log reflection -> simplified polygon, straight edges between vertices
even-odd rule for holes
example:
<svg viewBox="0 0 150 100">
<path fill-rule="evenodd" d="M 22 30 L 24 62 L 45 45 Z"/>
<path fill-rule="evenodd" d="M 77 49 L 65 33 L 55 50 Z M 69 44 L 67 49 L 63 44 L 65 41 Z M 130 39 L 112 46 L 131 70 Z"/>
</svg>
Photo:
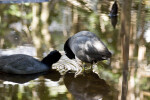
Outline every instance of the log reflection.
<svg viewBox="0 0 150 100">
<path fill-rule="evenodd" d="M 121 40 L 122 44 L 122 48 L 123 62 L 123 76 L 122 87 L 122 91 L 121 100 L 125 100 L 127 99 L 128 83 L 128 75 L 129 73 L 128 68 L 129 52 L 129 43 L 130 29 L 131 13 L 131 5 L 132 1 L 130 0 L 124 0 L 123 2 L 121 16 L 121 36 L 122 40 L 121 38 L 122 42 Z M 127 5 L 129 6 L 126 6 Z"/>
</svg>

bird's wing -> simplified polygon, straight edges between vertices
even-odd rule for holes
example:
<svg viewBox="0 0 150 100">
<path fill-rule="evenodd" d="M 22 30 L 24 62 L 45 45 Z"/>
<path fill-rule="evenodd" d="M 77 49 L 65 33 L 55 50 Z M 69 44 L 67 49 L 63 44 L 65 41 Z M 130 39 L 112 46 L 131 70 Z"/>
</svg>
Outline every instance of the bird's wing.
<svg viewBox="0 0 150 100">
<path fill-rule="evenodd" d="M 90 37 L 81 36 L 80 37 L 72 38 L 71 39 L 69 44 L 71 49 L 75 55 L 78 51 L 84 50 L 82 51 L 85 51 L 87 49 L 85 45 L 89 38 Z"/>
<path fill-rule="evenodd" d="M 39 61 L 30 56 L 26 55 L 18 54 L 16 55 L 6 56 L 0 57 L 0 70 L 3 70 L 1 71 L 17 74 L 23 74 L 30 73 L 34 73 L 34 71 L 35 67 L 38 66 L 39 66 L 37 62 L 39 62 Z M 32 70 L 33 72 L 31 72 Z"/>
<path fill-rule="evenodd" d="M 100 41 L 101 40 L 96 37 L 84 36 L 79 36 L 81 37 L 72 38 L 71 43 L 70 41 L 70 45 L 71 49 L 76 56 L 82 60 L 85 61 L 89 62 L 93 60 L 102 60 L 105 55 L 107 55 L 108 51 L 109 52 L 107 48 L 104 44 L 104 43 Z"/>
<path fill-rule="evenodd" d="M 102 42 L 96 37 L 81 36 L 80 37 L 72 38 L 70 44 L 70 46 L 73 52 L 75 53 L 77 51 L 83 50 L 84 52 L 88 54 L 92 52 L 94 54 L 96 54 L 101 53 L 106 51 L 107 49 L 103 42 Z"/>
</svg>

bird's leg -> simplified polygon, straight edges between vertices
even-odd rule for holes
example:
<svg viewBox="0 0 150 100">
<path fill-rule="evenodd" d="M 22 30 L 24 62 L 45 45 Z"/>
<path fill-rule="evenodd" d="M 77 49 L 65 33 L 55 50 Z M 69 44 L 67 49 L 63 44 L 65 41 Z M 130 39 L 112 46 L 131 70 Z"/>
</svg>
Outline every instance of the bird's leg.
<svg viewBox="0 0 150 100">
<path fill-rule="evenodd" d="M 91 64 L 90 68 L 91 72 L 93 69 L 93 65 L 95 64 L 94 60 Z"/>
<path fill-rule="evenodd" d="M 76 57 L 75 58 L 75 59 L 78 65 L 79 64 L 84 70 L 84 64 L 83 66 L 84 62 L 83 62 L 79 59 Z"/>
<path fill-rule="evenodd" d="M 93 62 L 90 67 L 91 72 L 93 69 Z"/>
<path fill-rule="evenodd" d="M 83 72 L 85 72 L 86 65 L 83 61 L 82 64 Z"/>
<path fill-rule="evenodd" d="M 75 56 L 75 59 L 78 64 L 82 64 L 82 61 Z"/>
<path fill-rule="evenodd" d="M 79 63 L 80 67 L 82 67 L 83 76 L 85 74 L 85 70 L 86 64 L 76 57 L 75 58 L 75 59 L 78 65 Z M 76 74 L 75 77 L 77 76 Z"/>
<path fill-rule="evenodd" d="M 90 67 L 91 71 L 93 70 L 93 66 L 94 67 L 98 64 L 95 62 L 93 62 Z"/>
</svg>

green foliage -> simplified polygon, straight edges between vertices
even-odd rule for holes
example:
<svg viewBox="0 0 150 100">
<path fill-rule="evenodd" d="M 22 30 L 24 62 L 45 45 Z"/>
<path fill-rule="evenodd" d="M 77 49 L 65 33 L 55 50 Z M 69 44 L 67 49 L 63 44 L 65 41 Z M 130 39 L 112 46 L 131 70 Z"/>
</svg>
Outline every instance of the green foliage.
<svg viewBox="0 0 150 100">
<path fill-rule="evenodd" d="M 140 87 L 141 89 L 146 91 L 150 91 L 150 78 L 142 78 L 140 81 Z"/>
<path fill-rule="evenodd" d="M 10 5 L 9 9 L 4 12 L 5 14 L 9 14 L 13 16 L 20 17 L 21 17 L 21 12 L 18 5 Z"/>
<path fill-rule="evenodd" d="M 20 18 L 31 19 L 32 17 L 32 10 L 31 12 L 32 8 L 31 10 L 31 5 L 27 4 L 20 4 L 22 5 L 17 4 L 13 4 L 8 7 L 10 8 L 4 9 L 3 8 L 4 15 L 14 16 Z M 6 4 L 5 6 L 7 6 Z"/>
</svg>

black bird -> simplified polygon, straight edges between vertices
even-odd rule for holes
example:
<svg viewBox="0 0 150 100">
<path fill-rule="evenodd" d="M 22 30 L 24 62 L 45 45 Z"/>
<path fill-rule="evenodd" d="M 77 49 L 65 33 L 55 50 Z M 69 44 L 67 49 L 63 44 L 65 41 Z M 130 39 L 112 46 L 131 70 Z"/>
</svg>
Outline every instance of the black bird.
<svg viewBox="0 0 150 100">
<path fill-rule="evenodd" d="M 69 92 L 72 94 L 75 99 L 76 100 L 100 100 L 104 99 L 104 100 L 109 97 L 111 97 L 111 99 L 110 100 L 112 99 L 113 100 L 112 97 L 113 97 L 110 93 L 112 87 L 109 86 L 106 82 L 106 81 L 100 78 L 99 78 L 98 74 L 91 72 L 93 73 L 85 73 L 84 75 L 80 75 L 75 78 L 74 75 L 74 73 L 71 73 L 67 72 L 64 77 L 63 80 L 64 78 L 64 83 Z"/>
<path fill-rule="evenodd" d="M 18 54 L 6 56 L 1 56 L 0 59 L 0 71 L 3 72 L 14 74 L 31 74 L 47 71 L 51 69 L 52 64 L 57 62 L 60 59 L 61 55 L 57 50 L 53 50 L 55 51 L 50 52 L 50 54 L 49 54 L 41 61 L 39 61 L 31 56 L 26 55 L 22 54 Z"/>
<path fill-rule="evenodd" d="M 116 28 L 117 20 L 118 22 L 117 16 L 112 16 L 114 17 L 110 17 L 111 21 L 111 23 L 114 29 Z"/>
<path fill-rule="evenodd" d="M 117 2 L 116 0 L 112 6 L 109 16 L 112 17 L 117 16 L 118 11 L 118 7 Z"/>
<path fill-rule="evenodd" d="M 64 46 L 64 50 L 66 54 L 67 57 L 71 59 L 75 59 L 75 57 L 76 57 L 82 61 L 85 62 L 90 63 L 92 64 L 98 62 L 96 61 L 106 60 L 106 59 L 111 57 L 111 54 L 107 48 L 104 44 L 94 33 L 87 31 L 83 31 L 79 32 L 74 35 L 67 40 Z"/>
</svg>

